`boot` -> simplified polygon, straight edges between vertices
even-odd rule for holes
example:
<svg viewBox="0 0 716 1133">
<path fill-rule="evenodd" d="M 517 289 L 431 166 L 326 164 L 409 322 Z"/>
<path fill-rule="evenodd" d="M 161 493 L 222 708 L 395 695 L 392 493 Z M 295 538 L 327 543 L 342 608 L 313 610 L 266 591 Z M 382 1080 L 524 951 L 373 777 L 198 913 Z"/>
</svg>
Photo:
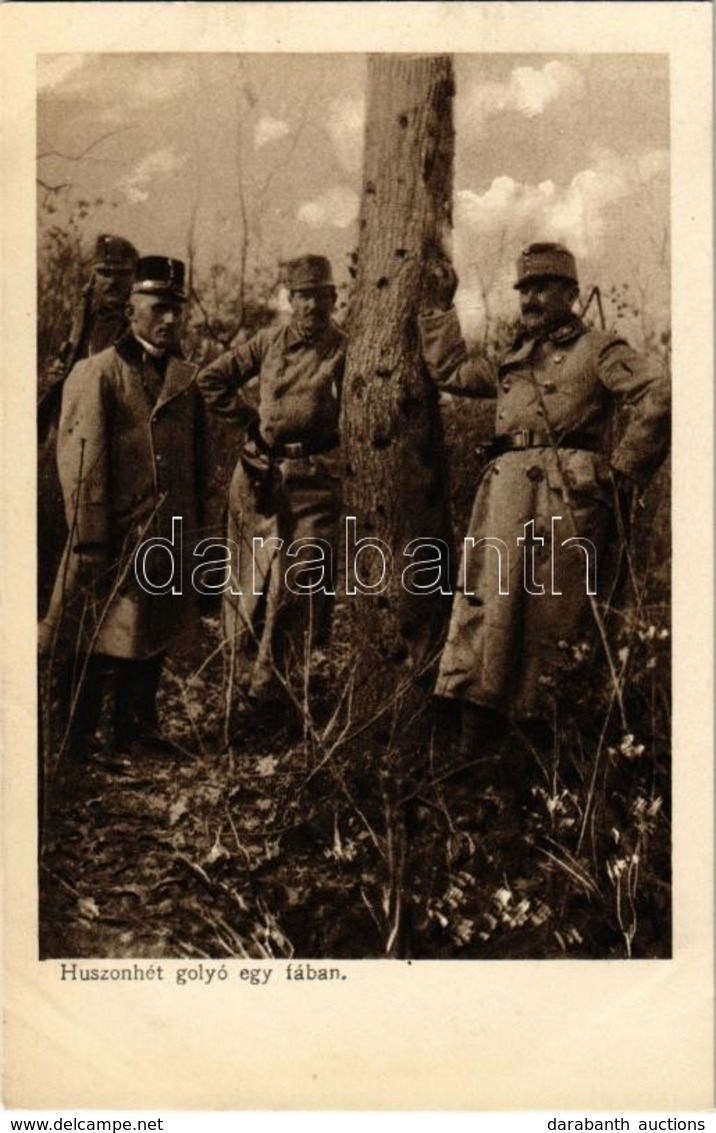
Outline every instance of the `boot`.
<svg viewBox="0 0 716 1133">
<path fill-rule="evenodd" d="M 156 754 L 175 754 L 177 749 L 169 739 L 162 735 L 156 703 L 156 699 L 164 656 L 158 655 L 144 660 L 122 659 L 116 662 L 114 677 L 114 708 L 112 724 L 113 746 L 116 750 L 123 751 L 139 749 Z"/>
<path fill-rule="evenodd" d="M 507 721 L 493 710 L 464 701 L 461 705 L 460 736 L 458 751 L 460 768 L 451 778 L 455 781 L 467 784 L 477 790 L 484 790 L 494 778 L 499 756 L 494 748 L 506 733 Z"/>
<path fill-rule="evenodd" d="M 67 715 L 72 714 L 67 733 L 66 754 L 68 761 L 83 765 L 91 753 L 94 743 L 96 731 L 100 721 L 105 674 L 104 658 L 100 656 L 91 656 L 87 659 L 79 690 L 73 689 L 71 679 L 63 682 L 62 698 Z"/>
</svg>

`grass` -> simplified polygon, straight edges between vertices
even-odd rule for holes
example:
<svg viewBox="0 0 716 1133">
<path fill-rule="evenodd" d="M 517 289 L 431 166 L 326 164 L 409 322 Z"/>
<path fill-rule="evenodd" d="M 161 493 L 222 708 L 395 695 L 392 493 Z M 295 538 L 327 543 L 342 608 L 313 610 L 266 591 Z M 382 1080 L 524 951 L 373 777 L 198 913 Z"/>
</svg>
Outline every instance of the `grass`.
<svg viewBox="0 0 716 1133">
<path fill-rule="evenodd" d="M 331 654 L 311 664 L 309 683 L 298 689 L 295 720 L 257 723 L 241 712 L 241 674 L 225 663 L 217 616 L 207 616 L 196 651 L 170 660 L 160 691 L 161 718 L 178 747 L 177 759 L 110 755 L 102 732 L 84 767 L 63 766 L 46 803 L 45 838 L 39 866 L 42 956 L 252 957 L 479 959 L 656 958 L 671 955 L 669 466 L 659 471 L 634 522 L 627 596 L 605 614 L 604 631 L 611 655 L 611 673 L 597 638 L 566 641 L 553 686 L 556 737 L 551 747 L 537 747 L 515 728 L 465 768 L 453 716 L 426 697 L 417 740 L 377 745 L 353 718 L 354 667 L 344 607 L 338 606 Z M 492 409 L 475 406 L 472 418 L 446 410 L 445 429 L 451 468 L 451 509 L 454 531 L 464 532 L 480 465 L 472 447 L 490 434 Z"/>
<path fill-rule="evenodd" d="M 660 957 L 670 955 L 670 865 L 668 703 L 669 638 L 667 629 L 642 609 L 638 621 L 622 618 L 622 633 L 632 642 L 625 705 L 632 732 L 612 717 L 604 728 L 609 684 L 595 682 L 596 663 L 583 642 L 565 648 L 557 738 L 552 751 L 535 753 L 517 732 L 508 732 L 495 750 L 495 760 L 460 773 L 456 731 L 431 705 L 425 712 L 422 743 L 409 751 L 370 749 L 350 732 L 349 699 L 335 694 L 350 685 L 350 653 L 340 638 L 342 619 L 339 610 L 335 650 L 315 674 L 314 719 L 295 726 L 238 719 L 231 745 L 224 740 L 223 669 L 216 618 L 204 619 L 204 640 L 196 653 L 173 660 L 160 690 L 162 716 L 180 750 L 177 759 L 109 756 L 100 739 L 86 767 L 65 777 L 51 815 L 42 861 L 42 952 L 43 956 L 372 957 L 495 959 Z M 524 789 L 517 800 L 505 768 L 516 760 L 524 770 Z"/>
</svg>

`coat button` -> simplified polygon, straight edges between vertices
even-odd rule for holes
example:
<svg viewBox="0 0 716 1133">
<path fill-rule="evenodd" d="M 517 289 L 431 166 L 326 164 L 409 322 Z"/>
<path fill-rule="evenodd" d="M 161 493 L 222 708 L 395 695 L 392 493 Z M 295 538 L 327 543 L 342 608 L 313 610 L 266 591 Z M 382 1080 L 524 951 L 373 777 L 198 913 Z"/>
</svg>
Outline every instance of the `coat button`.
<svg viewBox="0 0 716 1133">
<path fill-rule="evenodd" d="M 505 392 L 507 392 L 511 389 L 512 383 L 511 378 L 505 378 L 502 382 L 502 387 Z"/>
<path fill-rule="evenodd" d="M 542 386 L 545 393 L 554 393 L 556 390 L 556 386 L 554 382 L 549 381 L 545 381 Z"/>
<path fill-rule="evenodd" d="M 559 353 L 555 353 L 552 359 L 553 363 L 557 364 L 561 363 L 564 359 L 564 354 Z"/>
<path fill-rule="evenodd" d="M 536 483 L 542 481 L 544 478 L 544 472 L 538 465 L 531 465 L 526 471 L 526 475 L 529 480 Z"/>
<path fill-rule="evenodd" d="M 498 414 L 498 418 L 500 419 L 504 419 L 506 415 L 504 411 L 500 411 Z"/>
</svg>

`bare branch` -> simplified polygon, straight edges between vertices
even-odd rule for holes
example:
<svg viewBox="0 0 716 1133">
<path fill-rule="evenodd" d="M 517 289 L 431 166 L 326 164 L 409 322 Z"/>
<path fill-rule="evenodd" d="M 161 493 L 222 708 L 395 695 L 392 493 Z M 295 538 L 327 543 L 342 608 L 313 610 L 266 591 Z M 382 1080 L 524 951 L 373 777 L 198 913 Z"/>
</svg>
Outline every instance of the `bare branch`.
<svg viewBox="0 0 716 1133">
<path fill-rule="evenodd" d="M 36 160 L 39 161 L 49 157 L 56 157 L 68 161 L 77 162 L 81 160 L 91 151 L 103 142 L 137 127 L 133 124 L 126 126 L 107 132 L 95 139 L 81 151 L 77 154 L 68 154 L 58 150 L 51 148 L 38 154 Z"/>
<path fill-rule="evenodd" d="M 276 162 L 265 178 L 259 192 L 259 216 L 265 209 L 267 201 L 267 193 L 275 177 L 289 164 L 293 157 L 307 123 L 309 108 L 323 84 L 319 82 L 309 91 L 300 113 L 297 126 L 291 142 L 282 159 Z"/>
<path fill-rule="evenodd" d="M 64 189 L 69 187 L 70 183 L 66 182 L 60 183 L 56 185 L 51 185 L 38 177 L 35 183 L 47 193 L 50 194 L 57 193 Z"/>
<path fill-rule="evenodd" d="M 220 345 L 224 349 L 228 349 L 231 344 L 233 336 L 229 337 L 220 335 L 213 329 L 211 317 L 209 313 L 204 306 L 198 292 L 194 286 L 191 290 L 191 296 L 198 308 L 203 318 L 206 329 L 211 338 Z"/>
</svg>

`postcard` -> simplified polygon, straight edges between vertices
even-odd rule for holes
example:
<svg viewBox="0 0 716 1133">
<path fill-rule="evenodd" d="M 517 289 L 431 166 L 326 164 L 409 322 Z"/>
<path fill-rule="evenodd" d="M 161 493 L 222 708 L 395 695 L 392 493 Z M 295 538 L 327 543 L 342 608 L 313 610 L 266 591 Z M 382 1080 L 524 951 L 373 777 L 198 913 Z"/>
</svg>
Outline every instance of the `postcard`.
<svg viewBox="0 0 716 1133">
<path fill-rule="evenodd" d="M 575 1110 L 700 1109 L 713 1104 L 713 506 L 711 6 L 693 3 L 8 4 L 2 8 L 4 52 L 4 640 L 5 1104 L 14 1108 Z"/>
</svg>

